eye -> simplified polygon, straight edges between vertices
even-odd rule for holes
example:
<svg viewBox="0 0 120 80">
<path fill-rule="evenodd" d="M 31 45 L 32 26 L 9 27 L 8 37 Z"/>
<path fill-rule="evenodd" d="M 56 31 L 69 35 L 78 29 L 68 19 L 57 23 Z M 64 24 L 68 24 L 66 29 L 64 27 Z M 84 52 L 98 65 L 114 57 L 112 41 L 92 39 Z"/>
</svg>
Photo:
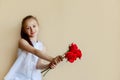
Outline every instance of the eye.
<svg viewBox="0 0 120 80">
<path fill-rule="evenodd" d="M 27 30 L 31 28 L 27 27 L 26 27 Z"/>
<path fill-rule="evenodd" d="M 37 25 L 33 25 L 34 29 L 36 26 Z"/>
</svg>

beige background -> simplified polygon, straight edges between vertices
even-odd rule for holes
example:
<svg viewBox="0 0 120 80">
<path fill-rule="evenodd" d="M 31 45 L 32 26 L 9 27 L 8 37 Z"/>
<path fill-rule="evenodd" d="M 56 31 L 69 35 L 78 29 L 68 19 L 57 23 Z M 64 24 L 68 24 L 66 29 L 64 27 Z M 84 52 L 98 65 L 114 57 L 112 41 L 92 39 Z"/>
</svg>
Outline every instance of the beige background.
<svg viewBox="0 0 120 80">
<path fill-rule="evenodd" d="M 3 78 L 10 68 L 14 62 L 16 58 L 18 42 L 20 30 L 21 19 L 27 15 L 31 14 L 37 17 L 40 23 L 40 31 L 41 31 L 39 36 L 40 40 L 44 43 L 47 49 L 47 53 L 52 56 L 55 56 L 59 54 L 63 54 L 67 49 L 68 45 L 72 42 L 74 42 L 78 44 L 83 53 L 83 56 L 81 60 L 77 60 L 75 63 L 71 64 L 65 61 L 59 64 L 56 69 L 52 70 L 46 75 L 45 80 L 100 80 L 120 80 L 120 25 L 120 1 L 118 0 L 0 0 L 0 80 L 3 80 Z"/>
</svg>

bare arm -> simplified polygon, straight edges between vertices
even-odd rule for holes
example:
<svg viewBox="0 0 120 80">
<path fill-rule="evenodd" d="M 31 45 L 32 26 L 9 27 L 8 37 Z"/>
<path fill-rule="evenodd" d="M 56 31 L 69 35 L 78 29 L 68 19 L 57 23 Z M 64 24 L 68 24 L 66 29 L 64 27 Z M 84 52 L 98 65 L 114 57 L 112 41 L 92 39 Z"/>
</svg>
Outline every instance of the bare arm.
<svg viewBox="0 0 120 80">
<path fill-rule="evenodd" d="M 36 66 L 37 69 L 46 69 L 50 67 L 50 65 L 48 63 L 46 64 L 43 63 L 41 59 L 39 59 Z"/>
<path fill-rule="evenodd" d="M 48 54 L 44 54 L 39 50 L 30 45 L 26 40 L 22 39 L 20 39 L 19 42 L 19 48 L 20 48 L 33 54 L 39 57 L 40 58 L 41 58 L 50 62 L 54 60 L 53 59 L 52 57 L 47 55 Z"/>
</svg>

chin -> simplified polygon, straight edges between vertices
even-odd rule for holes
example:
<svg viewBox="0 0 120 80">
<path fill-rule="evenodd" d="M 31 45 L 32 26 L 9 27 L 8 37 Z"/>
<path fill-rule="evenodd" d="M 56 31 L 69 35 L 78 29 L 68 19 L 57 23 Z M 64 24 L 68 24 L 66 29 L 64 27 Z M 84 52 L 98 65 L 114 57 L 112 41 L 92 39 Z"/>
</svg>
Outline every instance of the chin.
<svg viewBox="0 0 120 80">
<path fill-rule="evenodd" d="M 30 37 L 36 37 L 37 35 L 35 33 L 34 35 L 30 35 Z"/>
<path fill-rule="evenodd" d="M 35 35 L 30 35 L 30 37 L 35 37 Z"/>
</svg>

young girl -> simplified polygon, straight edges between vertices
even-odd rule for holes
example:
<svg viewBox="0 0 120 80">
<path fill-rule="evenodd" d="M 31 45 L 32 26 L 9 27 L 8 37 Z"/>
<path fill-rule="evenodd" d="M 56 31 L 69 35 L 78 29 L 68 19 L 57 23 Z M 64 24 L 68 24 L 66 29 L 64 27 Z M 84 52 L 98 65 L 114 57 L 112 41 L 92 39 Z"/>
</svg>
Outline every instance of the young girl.
<svg viewBox="0 0 120 80">
<path fill-rule="evenodd" d="M 26 16 L 23 20 L 22 22 L 21 33 L 21 40 L 20 38 L 19 42 L 18 57 L 14 64 L 8 73 L 5 77 L 4 80 L 42 80 L 41 72 L 40 74 L 41 69 L 52 68 L 54 68 L 58 63 L 62 61 L 62 56 L 58 56 L 54 58 L 50 56 L 49 56 L 46 54 L 44 54 L 44 47 L 42 43 L 43 42 L 38 41 L 38 35 L 39 29 L 38 31 L 39 25 L 38 21 L 34 16 L 28 15 L 30 16 Z M 50 62 L 49 64 L 44 64 L 40 61 L 43 59 Z"/>
</svg>

